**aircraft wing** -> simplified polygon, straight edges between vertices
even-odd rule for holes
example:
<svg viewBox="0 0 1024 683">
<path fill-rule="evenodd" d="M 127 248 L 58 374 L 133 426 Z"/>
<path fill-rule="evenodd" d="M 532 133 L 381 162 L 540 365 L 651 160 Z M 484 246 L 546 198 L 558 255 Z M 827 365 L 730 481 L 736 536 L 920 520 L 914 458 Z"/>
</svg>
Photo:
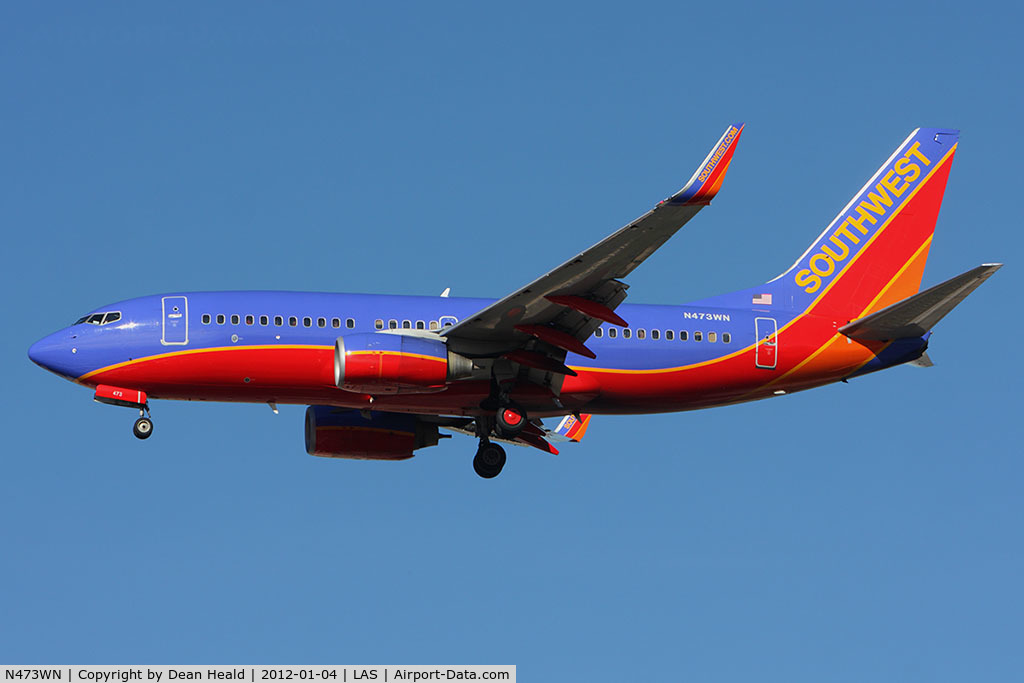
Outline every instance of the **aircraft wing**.
<svg viewBox="0 0 1024 683">
<path fill-rule="evenodd" d="M 450 348 L 470 356 L 505 357 L 515 363 L 550 372 L 575 374 L 562 364 L 567 350 L 593 357 L 583 343 L 603 321 L 622 326 L 629 325 L 613 311 L 626 297 L 626 285 L 620 281 L 663 244 L 715 196 L 725 176 L 743 127 L 741 122 L 729 127 L 683 188 L 642 216 L 550 272 L 442 332 L 447 337 Z"/>
</svg>

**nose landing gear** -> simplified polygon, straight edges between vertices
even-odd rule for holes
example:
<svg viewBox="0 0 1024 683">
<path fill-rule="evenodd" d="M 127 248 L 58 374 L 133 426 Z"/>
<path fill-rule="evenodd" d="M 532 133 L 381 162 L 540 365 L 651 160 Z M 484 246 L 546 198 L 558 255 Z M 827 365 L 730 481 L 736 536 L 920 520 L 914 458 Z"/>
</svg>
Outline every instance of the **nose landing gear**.
<svg viewBox="0 0 1024 683">
<path fill-rule="evenodd" d="M 133 425 L 133 432 L 136 437 L 143 440 L 148 438 L 151 436 L 153 428 L 153 424 L 151 419 L 145 415 L 143 410 L 140 410 L 140 416 Z"/>
<path fill-rule="evenodd" d="M 136 421 L 133 427 L 133 434 L 140 439 L 146 439 L 151 436 L 153 429 L 153 423 L 149 416 L 148 398 L 146 392 L 138 390 L 106 385 L 98 385 L 94 397 L 97 402 L 112 405 L 138 409 L 140 417 Z"/>
</svg>

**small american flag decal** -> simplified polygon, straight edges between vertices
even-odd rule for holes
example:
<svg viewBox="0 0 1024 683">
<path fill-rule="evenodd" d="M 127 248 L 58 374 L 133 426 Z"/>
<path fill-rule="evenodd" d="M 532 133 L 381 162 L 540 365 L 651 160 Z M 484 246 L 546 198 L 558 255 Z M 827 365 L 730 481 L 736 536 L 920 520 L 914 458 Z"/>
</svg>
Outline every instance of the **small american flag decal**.
<svg viewBox="0 0 1024 683">
<path fill-rule="evenodd" d="M 772 294 L 767 293 L 765 294 L 760 294 L 753 297 L 752 303 L 756 305 L 772 305 Z"/>
</svg>

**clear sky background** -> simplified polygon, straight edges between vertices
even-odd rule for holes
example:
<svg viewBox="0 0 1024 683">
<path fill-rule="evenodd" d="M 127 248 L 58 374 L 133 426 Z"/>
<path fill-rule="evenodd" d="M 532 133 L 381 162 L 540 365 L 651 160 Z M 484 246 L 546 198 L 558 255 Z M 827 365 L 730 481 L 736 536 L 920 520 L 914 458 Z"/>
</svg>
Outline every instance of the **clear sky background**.
<svg viewBox="0 0 1024 683">
<path fill-rule="evenodd" d="M 5 3 L 0 10 L 0 213 L 4 238 L 0 490 L 0 661 L 44 663 L 516 663 L 524 680 L 904 681 L 1023 680 L 1024 524 L 1020 358 L 1022 98 L 1019 6 L 981 3 L 736 4 L 560 3 Z M 93 403 L 89 392 L 34 367 L 25 355 L 30 343 L 108 302 L 164 290 L 276 289 L 502 296 L 602 238 L 682 186 L 730 121 L 748 123 L 717 201 L 628 278 L 632 302 L 677 303 L 763 282 L 787 268 L 899 143 L 916 126 L 959 127 L 963 131 L 925 276 L 929 286 L 988 260 L 1008 264 L 940 324 L 931 340 L 932 369 L 903 368 L 776 400 L 693 413 L 594 419 L 586 439 L 555 457 L 515 448 L 498 480 L 480 481 L 470 468 L 475 442 L 459 436 L 400 464 L 323 460 L 303 453 L 302 407 L 154 402 L 155 434 L 147 443 L 131 437 L 132 411 Z"/>
</svg>

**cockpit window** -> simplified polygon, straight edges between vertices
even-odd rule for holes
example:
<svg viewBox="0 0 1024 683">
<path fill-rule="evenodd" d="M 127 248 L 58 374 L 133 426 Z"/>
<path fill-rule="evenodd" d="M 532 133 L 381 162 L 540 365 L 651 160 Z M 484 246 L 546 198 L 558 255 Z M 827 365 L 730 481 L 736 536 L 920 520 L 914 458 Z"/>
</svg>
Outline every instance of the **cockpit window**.
<svg viewBox="0 0 1024 683">
<path fill-rule="evenodd" d="M 112 312 L 103 312 L 91 314 L 83 317 L 75 321 L 74 325 L 76 325 L 84 323 L 96 325 L 102 325 L 115 322 L 121 319 L 121 313 L 117 311 Z"/>
</svg>

